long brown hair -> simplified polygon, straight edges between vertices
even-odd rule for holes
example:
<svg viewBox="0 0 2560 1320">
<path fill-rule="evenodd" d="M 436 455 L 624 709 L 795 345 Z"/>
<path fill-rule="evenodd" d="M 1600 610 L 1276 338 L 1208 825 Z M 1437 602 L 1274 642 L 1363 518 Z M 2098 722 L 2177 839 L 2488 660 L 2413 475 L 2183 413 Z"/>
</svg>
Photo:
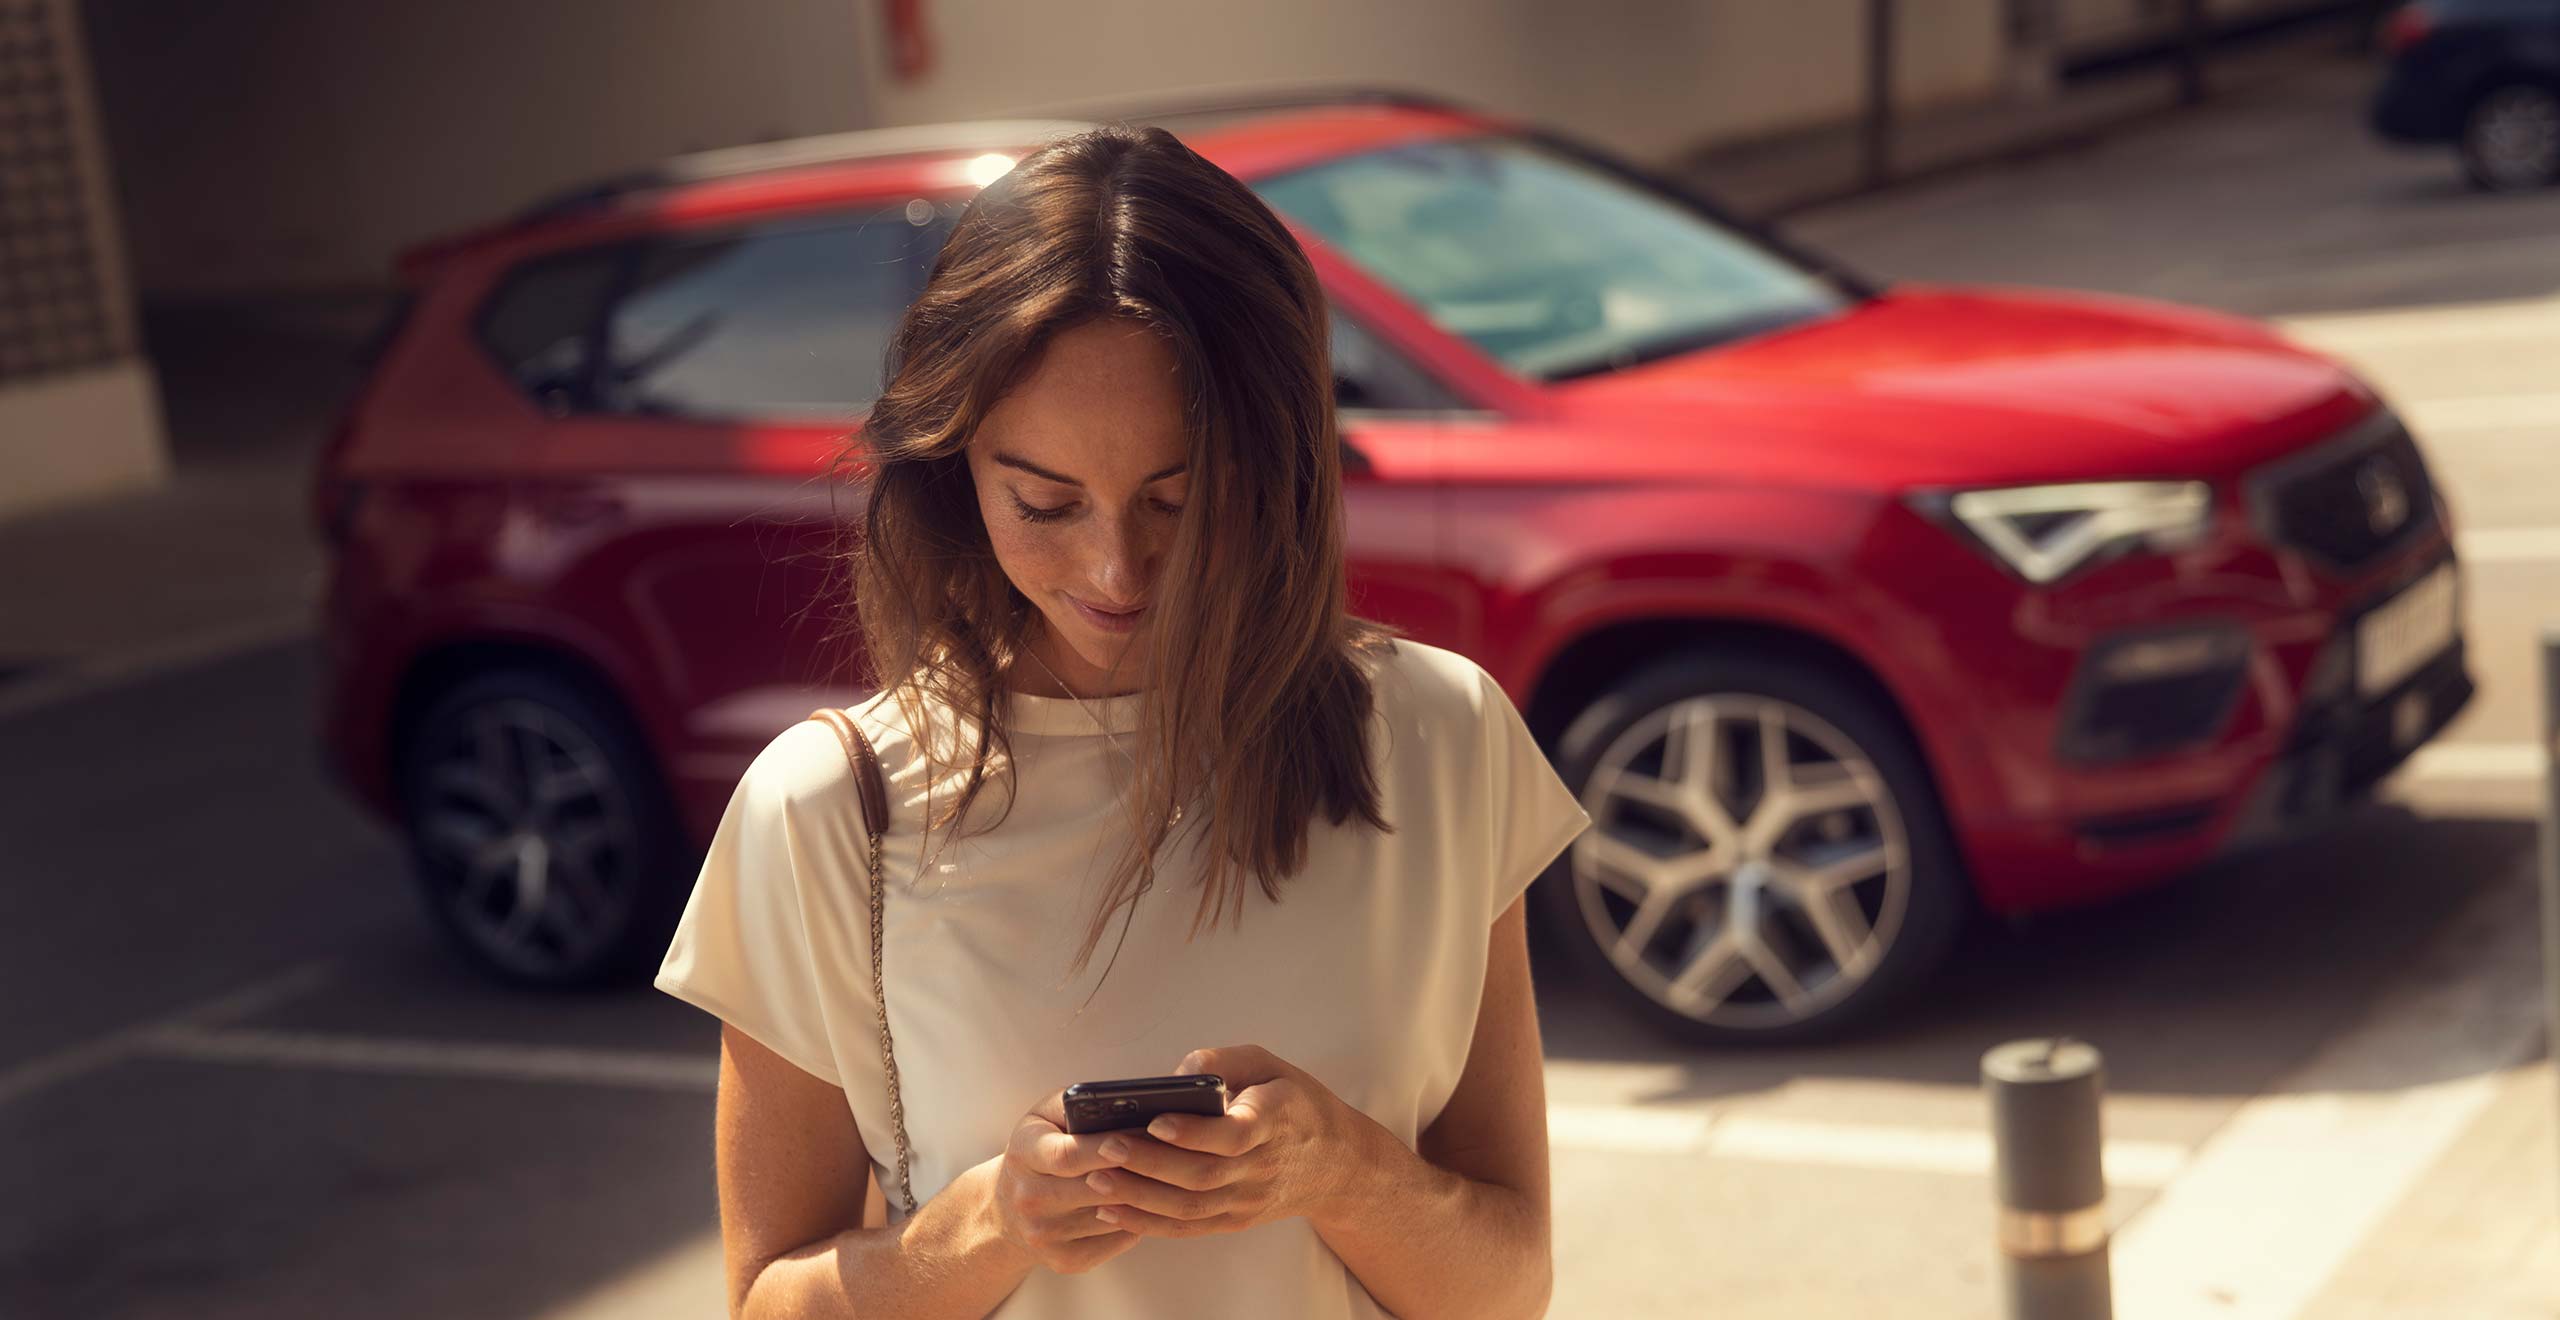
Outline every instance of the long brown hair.
<svg viewBox="0 0 2560 1320">
<path fill-rule="evenodd" d="M 1013 763 L 998 712 L 1002 679 L 1040 619 L 997 564 L 978 506 L 965 446 L 995 403 L 1027 373 L 1052 335 L 1100 317 L 1146 324 L 1171 346 L 1184 389 L 1190 492 L 1154 587 L 1138 645 L 1150 686 L 1142 696 L 1130 805 L 1131 847 L 1108 879 L 1073 966 L 1084 969 L 1115 912 L 1149 886 L 1179 808 L 1185 835 L 1200 831 L 1204 874 L 1191 934 L 1231 908 L 1240 922 L 1249 881 L 1276 902 L 1282 880 L 1303 867 L 1313 815 L 1387 830 L 1367 742 L 1373 695 L 1365 661 L 1388 644 L 1395 630 L 1348 613 L 1340 460 L 1323 291 L 1297 241 L 1253 191 L 1160 128 L 1110 125 L 1046 143 L 977 195 L 956 221 L 924 289 L 891 338 L 885 388 L 837 464 L 868 487 L 868 503 L 848 548 L 856 619 L 872 683 L 891 692 L 926 753 L 928 785 L 958 779 L 957 795 L 929 828 L 957 828 L 996 769 Z M 927 697 L 973 734 L 949 744 L 931 732 Z"/>
</svg>

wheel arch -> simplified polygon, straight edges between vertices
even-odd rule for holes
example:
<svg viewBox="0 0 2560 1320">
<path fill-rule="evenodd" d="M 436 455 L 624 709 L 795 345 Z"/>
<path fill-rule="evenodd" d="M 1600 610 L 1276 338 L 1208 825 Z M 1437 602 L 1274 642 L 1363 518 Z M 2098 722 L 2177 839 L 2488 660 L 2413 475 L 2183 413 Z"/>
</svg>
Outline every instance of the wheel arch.
<svg viewBox="0 0 2560 1320">
<path fill-rule="evenodd" d="M 1584 704 L 1619 681 L 1672 651 L 1721 647 L 1741 648 L 1819 666 L 1857 685 L 1875 699 L 1920 754 L 1943 792 L 1944 771 L 1902 698 L 1858 654 L 1834 639 L 1799 625 L 1762 620 L 1655 616 L 1617 619 L 1582 632 L 1560 648 L 1540 667 L 1522 714 L 1543 745 L 1552 746 Z"/>
<path fill-rule="evenodd" d="M 400 767 L 420 719 L 445 692 L 480 675 L 508 668 L 536 671 L 568 684 L 625 719 L 655 763 L 660 751 L 641 710 L 602 665 L 558 641 L 517 635 L 486 635 L 443 639 L 412 656 L 395 683 L 390 704 L 389 735 L 385 742 L 385 783 L 391 787 L 395 804 L 403 801 Z"/>
</svg>

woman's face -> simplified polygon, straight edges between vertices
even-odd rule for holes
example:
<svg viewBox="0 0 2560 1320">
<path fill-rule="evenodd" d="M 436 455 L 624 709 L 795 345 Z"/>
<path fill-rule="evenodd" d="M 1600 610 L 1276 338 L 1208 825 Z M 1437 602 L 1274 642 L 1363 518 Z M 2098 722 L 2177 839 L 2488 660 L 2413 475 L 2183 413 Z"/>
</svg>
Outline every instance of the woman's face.
<svg viewBox="0 0 2560 1320">
<path fill-rule="evenodd" d="M 1157 572 L 1188 494 L 1188 438 L 1175 356 L 1156 334 L 1135 320 L 1105 318 L 1055 334 L 1030 372 L 992 409 L 968 444 L 968 457 L 986 530 L 998 562 L 1014 586 L 1037 607 L 1048 625 L 1032 643 L 1040 658 L 1079 696 L 1102 696 L 1143 688 L 1149 676 L 1120 668 L 1149 618 Z"/>
</svg>

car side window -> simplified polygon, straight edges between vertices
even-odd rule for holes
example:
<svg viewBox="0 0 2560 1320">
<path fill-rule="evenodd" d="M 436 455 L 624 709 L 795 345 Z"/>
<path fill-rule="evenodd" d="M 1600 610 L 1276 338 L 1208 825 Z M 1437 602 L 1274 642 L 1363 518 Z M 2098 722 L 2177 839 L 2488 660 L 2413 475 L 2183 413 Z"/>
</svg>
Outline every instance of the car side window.
<svg viewBox="0 0 2560 1320">
<path fill-rule="evenodd" d="M 478 336 L 500 367 L 526 396 L 557 416 L 585 406 L 592 338 L 622 262 L 622 255 L 614 249 L 595 249 L 533 260 L 511 272 L 485 306 L 478 320 Z"/>
<path fill-rule="evenodd" d="M 884 355 L 898 320 L 921 287 L 931 259 L 930 210 L 896 210 L 771 222 L 712 235 L 671 238 L 641 248 L 608 318 L 594 405 L 606 412 L 713 419 L 851 418 L 868 406 L 880 389 Z"/>
<path fill-rule="evenodd" d="M 1336 308 L 1331 314 L 1331 348 L 1336 408 L 1347 411 L 1436 412 L 1465 410 L 1468 406 L 1418 366 Z"/>
</svg>

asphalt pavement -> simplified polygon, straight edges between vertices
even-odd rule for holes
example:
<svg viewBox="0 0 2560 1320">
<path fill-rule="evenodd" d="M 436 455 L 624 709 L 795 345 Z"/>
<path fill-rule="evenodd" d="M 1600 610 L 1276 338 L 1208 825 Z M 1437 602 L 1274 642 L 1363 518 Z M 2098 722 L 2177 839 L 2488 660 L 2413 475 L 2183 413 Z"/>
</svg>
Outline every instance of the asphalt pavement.
<svg viewBox="0 0 2560 1320">
<path fill-rule="evenodd" d="M 2331 832 L 2119 904 L 1976 932 L 1928 1001 L 1891 1034 L 1829 1048 L 1710 1054 L 1676 1049 L 1629 1023 L 1560 967 L 1543 967 L 1562 1317 L 1984 1317 L 1997 1310 L 1979 1054 L 2006 1038 L 2068 1030 L 2109 1057 L 2108 1161 L 2124 1317 L 2548 1316 L 2560 1309 L 2560 1176 L 2534 928 L 2534 639 L 2560 597 L 2560 195 L 2487 199 L 2462 192 L 2449 159 L 2388 152 L 2364 140 L 2356 117 L 2369 70 L 2339 62 L 2250 87 L 2077 151 L 1808 214 L 1799 235 L 1889 277 L 2070 285 L 2264 315 L 2367 370 L 2413 418 L 2461 520 L 2478 701 L 2446 740 Z M 50 587 L 0 609 L 0 657 L 25 656 L 32 676 L 0 685 L 0 1004 L 0 1315 L 46 1317 L 705 1317 L 722 1313 L 709 1138 L 716 1024 L 653 990 L 536 995 L 493 988 L 443 955 L 413 904 L 393 840 L 334 795 L 312 763 L 310 564 L 288 491 L 327 409 L 279 404 L 185 413 L 274 435 L 260 460 L 183 462 L 173 491 L 0 526 L 0 563 L 43 566 Z M 164 590 L 171 559 L 213 542 L 239 545 L 237 600 Z M 171 378 L 216 400 L 272 374 L 209 367 L 173 343 Z M 158 602 L 142 621 L 100 608 L 123 590 Z"/>
</svg>

